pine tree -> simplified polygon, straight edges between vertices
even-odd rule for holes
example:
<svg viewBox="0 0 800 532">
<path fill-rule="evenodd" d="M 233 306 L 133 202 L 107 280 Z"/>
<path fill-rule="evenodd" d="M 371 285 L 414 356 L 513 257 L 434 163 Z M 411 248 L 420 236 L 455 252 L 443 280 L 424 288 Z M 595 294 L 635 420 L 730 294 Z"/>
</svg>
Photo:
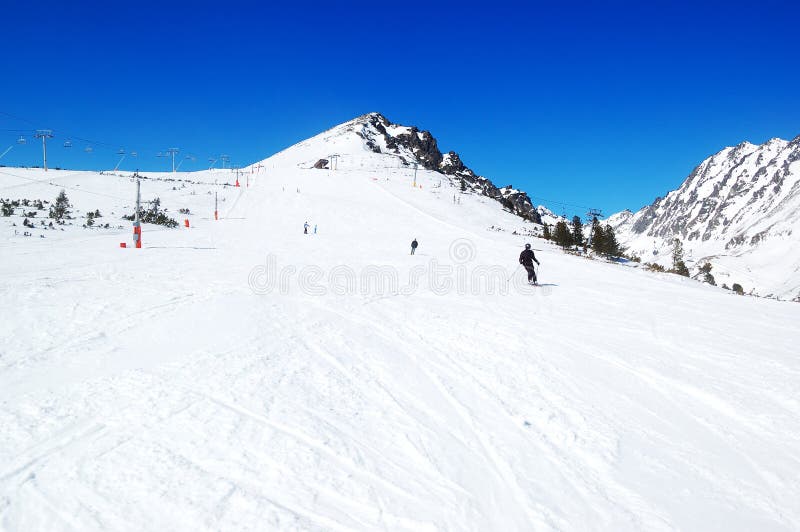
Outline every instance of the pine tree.
<svg viewBox="0 0 800 532">
<path fill-rule="evenodd" d="M 55 203 L 50 208 L 49 217 L 60 221 L 65 218 L 69 219 L 70 212 L 69 208 L 72 207 L 63 188 L 57 197 Z"/>
<path fill-rule="evenodd" d="M 732 286 L 732 290 L 739 295 L 744 295 L 743 288 L 740 284 L 736 283 L 735 282 Z"/>
<path fill-rule="evenodd" d="M 622 251 L 616 238 L 614 230 L 610 225 L 605 225 L 602 231 L 603 253 L 610 257 L 617 257 L 621 255 Z"/>
<path fill-rule="evenodd" d="M 572 246 L 572 236 L 567 225 L 566 221 L 560 220 L 555 226 L 553 237 L 557 245 L 562 246 L 560 247 L 565 248 Z"/>
<path fill-rule="evenodd" d="M 577 216 L 573 216 L 572 223 L 572 237 L 574 245 L 578 246 L 582 246 L 584 242 L 583 229 L 583 225 L 580 217 L 576 215 Z"/>
<path fill-rule="evenodd" d="M 547 240 L 551 240 L 551 232 L 548 224 L 544 223 L 543 226 L 543 238 Z"/>
<path fill-rule="evenodd" d="M 679 260 L 671 271 L 676 274 L 688 277 L 691 275 L 688 269 L 683 260 Z"/>
<path fill-rule="evenodd" d="M 712 265 L 707 262 L 700 268 L 700 272 L 704 274 L 704 282 L 705 282 L 713 286 L 716 286 L 715 280 L 712 274 L 710 273 L 712 269 Z"/>
<path fill-rule="evenodd" d="M 603 229 L 597 217 L 593 218 L 591 233 L 591 245 L 593 250 L 595 254 L 605 254 L 605 237 Z"/>
<path fill-rule="evenodd" d="M 673 241 L 672 257 L 673 265 L 673 270 L 677 271 L 679 263 L 683 264 L 683 247 L 681 242 L 678 238 L 674 238 Z"/>
<path fill-rule="evenodd" d="M 14 214 L 14 206 L 10 203 L 3 202 L 2 205 L 2 216 L 8 217 Z"/>
<path fill-rule="evenodd" d="M 683 247 L 681 241 L 677 238 L 673 238 L 673 245 L 672 255 L 673 263 L 673 268 L 669 271 L 689 278 L 690 273 L 686 265 L 683 260 Z"/>
</svg>

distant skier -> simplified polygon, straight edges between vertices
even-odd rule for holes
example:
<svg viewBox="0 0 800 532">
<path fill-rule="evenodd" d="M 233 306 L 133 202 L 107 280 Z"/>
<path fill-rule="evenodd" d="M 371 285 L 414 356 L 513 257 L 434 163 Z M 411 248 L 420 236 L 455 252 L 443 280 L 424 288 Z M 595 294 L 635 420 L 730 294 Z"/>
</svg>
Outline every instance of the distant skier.
<svg viewBox="0 0 800 532">
<path fill-rule="evenodd" d="M 418 247 L 418 243 L 416 239 L 414 239 L 411 244 L 411 255 L 414 255 L 415 253 L 416 248 Z"/>
<path fill-rule="evenodd" d="M 540 264 L 533 252 L 530 244 L 525 244 L 525 250 L 520 253 L 519 262 L 526 269 L 528 276 L 528 284 L 537 285 L 537 278 L 533 263 L 534 261 L 538 265 Z"/>
<path fill-rule="evenodd" d="M 316 233 L 317 235 L 317 224 L 315 224 L 314 227 L 313 231 L 315 235 Z"/>
<path fill-rule="evenodd" d="M 308 234 L 308 231 L 309 225 L 307 221 L 304 224 L 304 234 Z"/>
</svg>

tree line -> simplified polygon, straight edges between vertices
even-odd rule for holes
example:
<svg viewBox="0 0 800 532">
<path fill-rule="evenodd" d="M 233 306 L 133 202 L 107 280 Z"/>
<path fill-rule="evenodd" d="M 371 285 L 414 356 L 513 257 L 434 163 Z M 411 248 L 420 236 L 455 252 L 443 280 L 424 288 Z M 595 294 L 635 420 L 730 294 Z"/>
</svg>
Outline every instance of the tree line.
<svg viewBox="0 0 800 532">
<path fill-rule="evenodd" d="M 584 225 L 580 217 L 575 215 L 569 225 L 564 218 L 556 223 L 552 230 L 549 225 L 544 224 L 543 237 L 548 240 L 552 240 L 558 245 L 565 249 L 575 246 L 586 249 L 591 248 L 595 253 L 610 257 L 618 257 L 622 255 L 623 251 L 618 242 L 613 228 L 609 224 L 602 225 L 596 217 L 592 219 L 589 241 L 584 237 Z"/>
</svg>

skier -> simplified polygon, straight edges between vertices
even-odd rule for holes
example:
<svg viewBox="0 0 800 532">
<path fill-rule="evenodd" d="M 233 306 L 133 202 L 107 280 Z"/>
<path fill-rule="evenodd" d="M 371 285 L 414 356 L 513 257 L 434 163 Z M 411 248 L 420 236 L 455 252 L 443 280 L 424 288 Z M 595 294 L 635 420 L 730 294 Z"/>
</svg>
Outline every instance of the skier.
<svg viewBox="0 0 800 532">
<path fill-rule="evenodd" d="M 316 233 L 317 235 L 317 224 L 315 224 L 314 227 L 313 231 L 315 235 Z"/>
<path fill-rule="evenodd" d="M 308 231 L 309 225 L 307 221 L 304 224 L 304 234 L 308 234 Z"/>
<path fill-rule="evenodd" d="M 415 253 L 416 248 L 418 247 L 418 243 L 416 239 L 415 237 L 411 244 L 411 255 L 414 255 Z"/>
<path fill-rule="evenodd" d="M 538 265 L 540 264 L 533 252 L 530 244 L 525 244 L 525 249 L 520 253 L 519 262 L 526 269 L 528 276 L 528 283 L 532 285 L 537 285 L 537 280 L 535 270 L 533 264 L 534 261 Z"/>
</svg>

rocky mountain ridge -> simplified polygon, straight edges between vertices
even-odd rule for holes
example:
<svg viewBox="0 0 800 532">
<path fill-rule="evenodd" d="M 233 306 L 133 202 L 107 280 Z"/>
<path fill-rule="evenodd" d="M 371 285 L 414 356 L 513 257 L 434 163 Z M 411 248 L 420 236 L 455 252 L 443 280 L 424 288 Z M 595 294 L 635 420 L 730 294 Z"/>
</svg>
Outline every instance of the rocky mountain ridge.
<svg viewBox="0 0 800 532">
<path fill-rule="evenodd" d="M 440 151 L 436 138 L 428 131 L 421 131 L 413 126 L 402 126 L 393 123 L 379 113 L 370 113 L 354 119 L 351 123 L 361 127 L 356 131 L 364 140 L 367 147 L 375 153 L 389 153 L 399 156 L 403 163 L 409 165 L 416 163 L 426 169 L 439 172 L 450 178 L 451 182 L 460 186 L 462 182 L 467 190 L 489 197 L 501 203 L 505 208 L 523 218 L 536 223 L 542 223 L 540 215 L 525 192 L 515 189 L 511 185 L 499 188 L 488 178 L 478 175 L 463 163 L 459 155 L 453 151 L 444 154 Z"/>
<path fill-rule="evenodd" d="M 665 261 L 673 238 L 679 238 L 696 268 L 708 261 L 724 274 L 748 278 L 756 292 L 768 295 L 797 297 L 800 286 L 800 256 L 795 251 L 800 243 L 800 135 L 790 141 L 774 138 L 760 145 L 745 142 L 724 149 L 706 159 L 693 170 L 680 186 L 637 212 L 623 211 L 608 219 L 616 227 L 619 239 L 630 251 L 657 261 Z"/>
</svg>

